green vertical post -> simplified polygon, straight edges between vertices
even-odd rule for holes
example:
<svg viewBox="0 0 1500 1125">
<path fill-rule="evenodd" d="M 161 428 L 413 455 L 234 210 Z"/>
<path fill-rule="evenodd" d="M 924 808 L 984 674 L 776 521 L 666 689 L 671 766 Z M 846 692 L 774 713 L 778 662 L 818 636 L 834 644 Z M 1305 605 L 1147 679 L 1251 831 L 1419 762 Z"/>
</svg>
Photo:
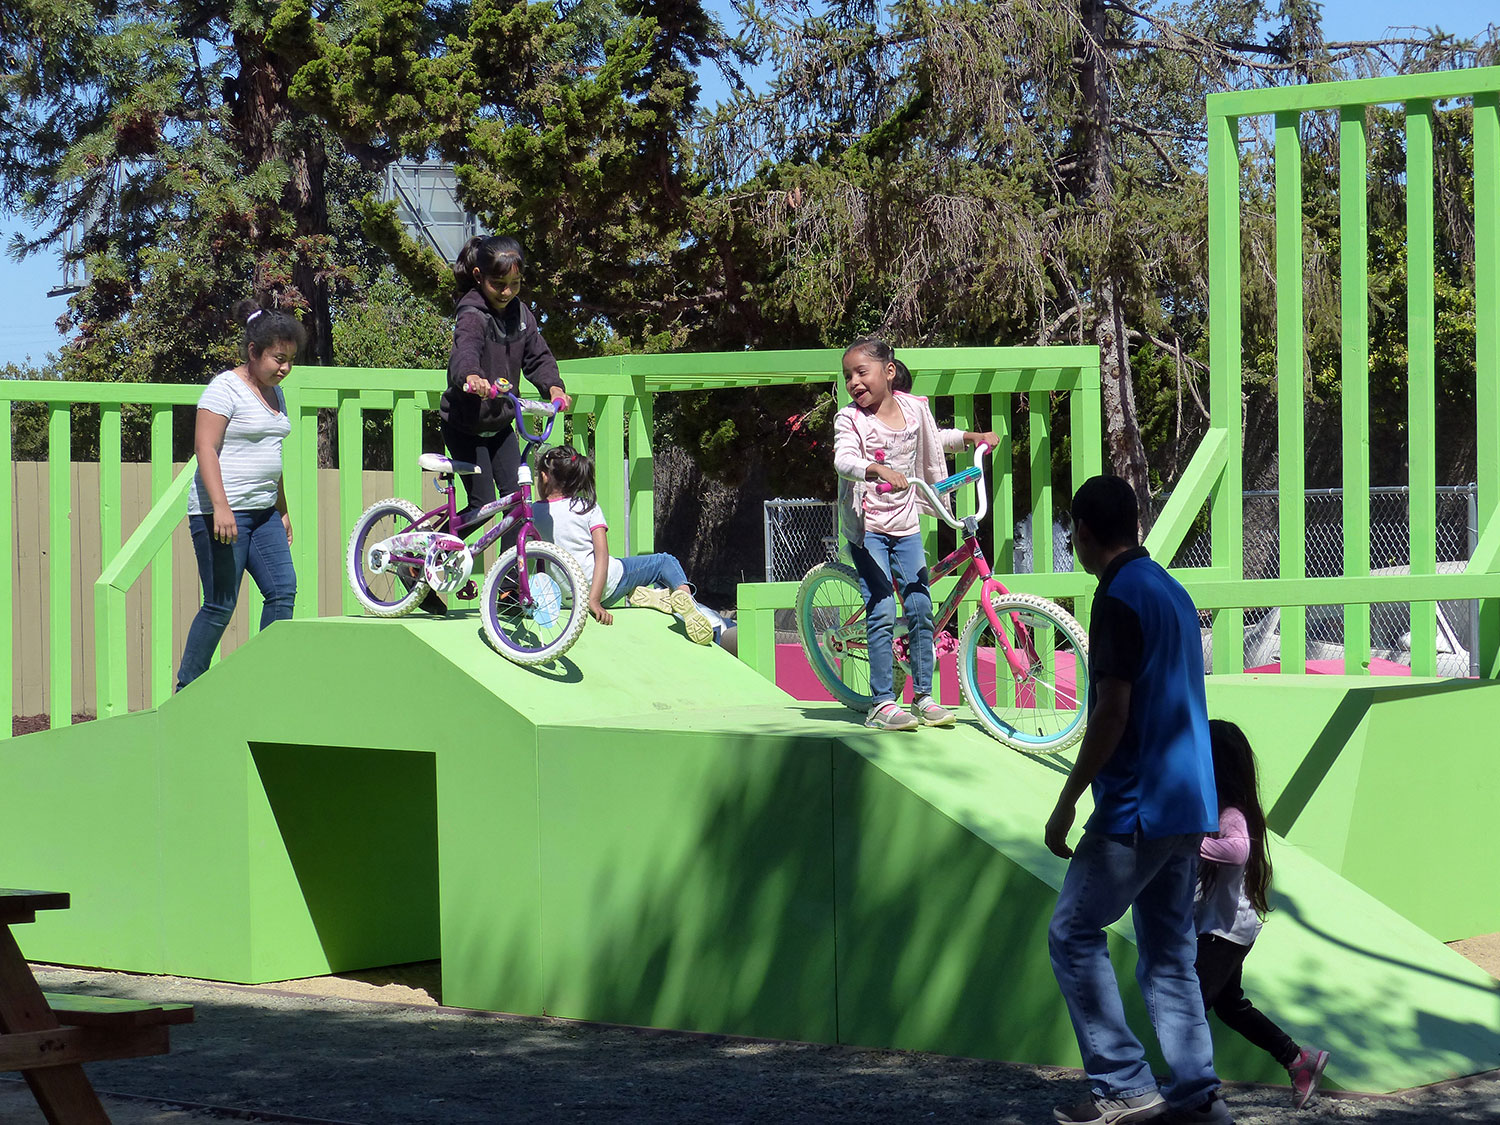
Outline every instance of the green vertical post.
<svg viewBox="0 0 1500 1125">
<path fill-rule="evenodd" d="M 175 657 L 172 631 L 173 615 L 172 547 L 169 539 L 151 563 L 151 633 L 150 706 L 158 706 L 170 698 L 175 678 Z M 167 490 L 173 477 L 173 411 L 170 405 L 154 405 L 151 414 L 151 462 L 150 481 L 153 506 Z"/>
<path fill-rule="evenodd" d="M 415 396 L 408 394 L 397 394 L 392 413 L 394 494 L 420 504 L 422 481 L 418 460 L 422 452 L 422 412 Z"/>
<path fill-rule="evenodd" d="M 293 525 L 294 538 L 291 549 L 298 590 L 294 611 L 294 618 L 318 617 L 319 613 L 318 594 L 318 438 L 317 409 L 308 404 L 300 379 L 295 375 L 283 385 L 291 431 L 283 446 L 283 484 Z"/>
<path fill-rule="evenodd" d="M 954 426 L 961 431 L 972 432 L 977 429 L 974 408 L 974 396 L 970 394 L 954 395 Z M 966 487 L 959 490 L 955 495 L 955 514 L 960 518 L 974 514 L 977 510 L 977 496 L 974 490 Z M 967 462 L 969 455 L 966 451 L 959 451 L 957 455 L 960 469 Z"/>
<path fill-rule="evenodd" d="M 109 597 L 107 591 L 100 591 L 95 598 L 95 648 L 97 709 L 100 719 L 129 709 L 126 688 L 128 669 L 125 643 L 126 619 L 124 597 Z M 120 404 L 104 404 L 101 408 L 100 439 L 99 443 L 101 554 L 101 566 L 107 567 L 119 551 L 122 540 L 121 502 L 122 498 L 121 463 L 122 418 Z"/>
<path fill-rule="evenodd" d="M 1367 147 L 1365 106 L 1360 105 L 1341 108 L 1339 130 L 1341 326 L 1341 367 L 1343 518 L 1343 573 L 1347 576 L 1367 576 L 1370 569 L 1370 464 L 1368 262 Z M 1346 674 L 1359 674 L 1366 668 L 1370 654 L 1370 613 L 1368 604 L 1356 603 L 1344 607 L 1344 658 Z"/>
<path fill-rule="evenodd" d="M 0 635 L 13 636 L 14 588 L 14 511 L 12 423 L 12 401 L 0 399 L 0 462 L 7 466 L 3 482 L 0 486 Z M 0 700 L 5 704 L 4 715 L 14 714 L 14 666 L 16 655 L 13 646 L 9 645 L 5 649 L 10 654 L 0 675 Z M 4 723 L 0 733 L 0 741 L 12 737 L 13 723 Z"/>
<path fill-rule="evenodd" d="M 1210 103 L 1208 123 L 1208 211 L 1210 355 L 1210 426 L 1225 432 L 1228 438 L 1226 466 L 1211 505 L 1212 564 L 1236 580 L 1243 576 L 1241 381 L 1242 377 L 1241 328 L 1241 217 L 1240 164 L 1237 118 L 1215 113 Z M 1243 670 L 1243 614 L 1238 608 L 1215 613 L 1213 632 L 1213 671 L 1236 672 Z"/>
<path fill-rule="evenodd" d="M 1500 95 L 1493 91 L 1475 96 L 1473 135 L 1475 214 L 1476 395 L 1477 435 L 1478 536 L 1484 536 L 1500 503 Z M 1500 656 L 1500 599 L 1485 599 L 1479 603 L 1479 667 L 1481 676 L 1492 675 Z"/>
<path fill-rule="evenodd" d="M 1306 578 L 1304 393 L 1303 238 L 1300 115 L 1294 111 L 1275 114 L 1275 151 L 1274 170 L 1276 242 L 1276 344 L 1278 435 L 1279 557 L 1281 578 Z M 1306 636 L 1305 609 L 1301 606 L 1286 606 L 1281 611 L 1281 669 L 1285 674 L 1305 672 Z"/>
<path fill-rule="evenodd" d="M 357 393 L 340 393 L 337 412 L 338 495 L 339 528 L 351 527 L 363 509 L 362 479 L 363 425 L 361 405 Z M 343 615 L 352 616 L 360 614 L 360 605 L 348 583 L 344 582 L 340 584 Z"/>
<path fill-rule="evenodd" d="M 1072 455 L 1070 469 L 1071 492 L 1065 503 L 1071 508 L 1072 496 L 1083 482 L 1102 471 L 1102 433 L 1100 371 L 1096 363 L 1081 370 L 1079 386 L 1069 394 L 1069 404 Z M 1080 597 L 1073 600 L 1073 616 L 1087 628 L 1090 618 L 1091 598 Z M 1068 560 L 1074 569 L 1079 569 L 1076 558 Z"/>
<path fill-rule="evenodd" d="M 630 536 L 630 554 L 645 554 L 654 552 L 654 412 L 651 392 L 646 390 L 644 377 L 632 376 L 633 390 L 629 418 L 629 487 L 630 503 L 629 518 Z"/>
<path fill-rule="evenodd" d="M 71 724 L 73 687 L 71 676 L 71 429 L 69 404 L 54 404 L 49 409 L 48 453 L 50 674 L 49 679 L 51 725 L 55 730 Z"/>
<path fill-rule="evenodd" d="M 609 549 L 613 555 L 624 554 L 626 535 L 625 517 L 627 494 L 625 428 L 626 398 L 620 395 L 609 395 L 602 398 L 602 407 L 597 411 L 593 447 L 599 501 L 609 524 L 607 535 Z"/>
<path fill-rule="evenodd" d="M 1432 102 L 1425 100 L 1407 102 L 1406 134 L 1407 142 L 1408 431 L 1410 574 L 1427 575 L 1436 573 L 1436 479 L 1434 254 Z M 1413 675 L 1436 675 L 1436 618 L 1432 601 L 1411 605 L 1411 646 Z"/>
<path fill-rule="evenodd" d="M 991 394 L 991 428 L 997 435 L 997 445 L 993 455 L 990 485 L 992 492 L 992 531 L 994 539 L 991 552 L 994 570 L 1002 575 L 1014 572 L 1014 529 L 1015 525 L 1013 429 L 1010 408 L 1013 399 L 1009 393 Z"/>
<path fill-rule="evenodd" d="M 1028 396 L 1031 498 L 1032 573 L 1050 573 L 1053 569 L 1053 503 L 1051 477 L 1052 450 L 1050 416 L 1050 395 L 1044 392 L 1033 392 Z"/>
</svg>

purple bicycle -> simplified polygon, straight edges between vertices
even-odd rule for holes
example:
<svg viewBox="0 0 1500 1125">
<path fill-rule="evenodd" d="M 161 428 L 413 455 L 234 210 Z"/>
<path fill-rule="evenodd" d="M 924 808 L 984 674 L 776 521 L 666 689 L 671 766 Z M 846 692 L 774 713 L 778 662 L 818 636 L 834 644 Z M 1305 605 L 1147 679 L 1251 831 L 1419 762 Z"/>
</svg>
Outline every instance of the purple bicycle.
<svg viewBox="0 0 1500 1125">
<path fill-rule="evenodd" d="M 527 446 L 520 466 L 518 490 L 484 505 L 467 524 L 457 526 L 455 476 L 477 472 L 477 466 L 436 454 L 422 454 L 419 465 L 438 474 L 437 487 L 446 501 L 425 513 L 407 499 L 391 498 L 372 504 L 354 525 L 347 548 L 346 575 L 358 602 L 373 616 L 397 617 L 410 613 L 430 590 L 448 594 L 461 590 L 471 579 L 475 556 L 519 524 L 516 545 L 503 553 L 485 575 L 480 604 L 482 627 L 495 650 L 522 666 L 546 663 L 568 651 L 586 624 L 589 584 L 575 560 L 565 550 L 540 538 L 532 522 L 530 457 L 549 438 L 560 409 L 556 404 L 520 399 L 503 379 L 493 393 L 507 395 L 515 408 L 516 431 Z M 472 545 L 465 540 L 502 511 L 506 516 Z M 527 430 L 526 418 L 547 419 L 540 434 Z"/>
</svg>

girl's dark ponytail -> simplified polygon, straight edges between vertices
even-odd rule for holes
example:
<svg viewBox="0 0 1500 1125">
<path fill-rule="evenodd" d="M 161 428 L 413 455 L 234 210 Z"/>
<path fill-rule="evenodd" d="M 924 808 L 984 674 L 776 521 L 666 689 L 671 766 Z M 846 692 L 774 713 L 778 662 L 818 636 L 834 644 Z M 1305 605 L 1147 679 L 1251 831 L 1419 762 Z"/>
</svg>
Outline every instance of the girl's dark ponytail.
<svg viewBox="0 0 1500 1125">
<path fill-rule="evenodd" d="M 593 458 L 578 453 L 571 445 L 566 444 L 548 449 L 539 456 L 537 463 L 538 470 L 546 474 L 550 483 L 569 498 L 572 510 L 579 513 L 585 512 L 597 503 L 597 496 Z"/>
<path fill-rule="evenodd" d="M 461 296 L 479 285 L 473 273 L 477 269 L 481 277 L 504 277 L 514 269 L 524 268 L 525 256 L 520 243 L 511 236 L 475 235 L 464 244 L 452 266 L 457 295 Z"/>
<path fill-rule="evenodd" d="M 265 309 L 253 298 L 237 302 L 232 313 L 233 317 L 244 329 L 240 347 L 241 358 L 248 361 L 254 355 L 258 355 L 276 343 L 284 341 L 292 344 L 299 350 L 305 345 L 306 332 L 302 324 L 292 314 L 276 309 Z"/>
</svg>

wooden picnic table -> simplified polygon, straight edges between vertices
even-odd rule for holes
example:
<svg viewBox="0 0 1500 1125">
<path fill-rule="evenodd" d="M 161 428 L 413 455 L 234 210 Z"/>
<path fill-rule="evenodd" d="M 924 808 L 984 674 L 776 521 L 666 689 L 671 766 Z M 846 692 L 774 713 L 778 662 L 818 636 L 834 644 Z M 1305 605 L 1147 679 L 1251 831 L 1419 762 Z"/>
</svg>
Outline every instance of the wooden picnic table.
<svg viewBox="0 0 1500 1125">
<path fill-rule="evenodd" d="M 0 889 L 0 1071 L 21 1071 L 47 1120 L 54 1125 L 108 1125 L 109 1119 L 81 1064 L 85 1062 L 163 1054 L 169 1050 L 168 1025 L 192 1021 L 191 1005 L 171 1004 L 158 1005 L 99 997 L 44 994 L 33 975 L 10 928 L 14 925 L 34 922 L 38 910 L 65 909 L 71 904 L 67 893 Z"/>
</svg>

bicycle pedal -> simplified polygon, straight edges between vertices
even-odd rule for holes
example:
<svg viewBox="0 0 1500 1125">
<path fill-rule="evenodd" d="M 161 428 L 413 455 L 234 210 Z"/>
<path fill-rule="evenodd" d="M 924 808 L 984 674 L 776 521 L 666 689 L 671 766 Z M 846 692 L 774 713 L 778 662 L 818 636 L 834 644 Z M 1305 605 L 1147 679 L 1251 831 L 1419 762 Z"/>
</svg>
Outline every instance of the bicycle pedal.
<svg viewBox="0 0 1500 1125">
<path fill-rule="evenodd" d="M 478 586 L 471 578 L 456 594 L 457 599 L 467 601 L 476 600 L 479 596 L 480 592 Z"/>
</svg>

